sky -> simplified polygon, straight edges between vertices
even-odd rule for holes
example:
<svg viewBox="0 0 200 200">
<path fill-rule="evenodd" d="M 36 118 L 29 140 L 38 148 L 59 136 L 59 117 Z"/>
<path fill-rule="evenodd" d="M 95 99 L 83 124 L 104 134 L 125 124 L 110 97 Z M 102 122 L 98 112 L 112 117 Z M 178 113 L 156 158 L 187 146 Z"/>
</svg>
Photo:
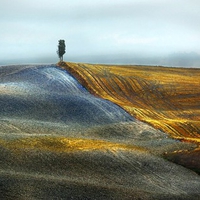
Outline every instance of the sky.
<svg viewBox="0 0 200 200">
<path fill-rule="evenodd" d="M 128 63 L 135 64 L 142 62 L 142 58 L 160 58 L 176 53 L 189 53 L 193 52 L 200 54 L 200 0 L 0 0 L 0 65 L 9 64 L 36 63 L 54 63 L 58 62 L 58 57 L 56 53 L 59 39 L 64 39 L 66 44 L 66 53 L 63 60 L 75 62 L 108 63 Z"/>
</svg>

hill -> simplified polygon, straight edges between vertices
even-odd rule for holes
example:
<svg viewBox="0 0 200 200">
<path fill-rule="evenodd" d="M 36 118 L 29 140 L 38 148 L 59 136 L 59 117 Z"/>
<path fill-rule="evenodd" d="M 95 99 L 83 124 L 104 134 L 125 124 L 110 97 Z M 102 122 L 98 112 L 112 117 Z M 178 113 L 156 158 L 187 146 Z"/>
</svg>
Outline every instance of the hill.
<svg viewBox="0 0 200 200">
<path fill-rule="evenodd" d="M 61 67 L 68 70 L 75 77 L 93 94 L 104 99 L 107 99 L 115 103 L 123 108 L 134 117 L 151 125 L 157 129 L 159 129 L 167 133 L 172 137 L 179 140 L 193 142 L 200 144 L 200 94 L 199 90 L 200 80 L 200 69 L 188 68 L 174 68 L 155 66 L 144 66 L 110 65 L 97 65 L 78 63 L 65 63 Z M 191 157 L 188 152 L 188 158 L 184 161 L 183 159 L 176 161 L 184 165 L 191 164 Z M 191 154 L 200 157 L 199 147 Z M 192 168 L 200 168 L 199 164 L 196 163 Z"/>
<path fill-rule="evenodd" d="M 0 199 L 123 199 L 135 199 L 139 200 L 160 199 L 199 199 L 200 178 L 198 174 L 182 166 L 175 164 L 176 160 L 184 158 L 184 161 L 191 161 L 190 168 L 199 163 L 199 158 L 195 152 L 196 144 L 182 142 L 147 124 L 138 120 L 127 112 L 134 108 L 133 103 L 129 105 L 128 98 L 131 92 L 127 89 L 134 82 L 126 83 L 129 77 L 123 71 L 123 67 L 119 68 L 119 74 L 114 75 L 114 80 L 108 69 L 102 75 L 102 65 L 95 76 L 88 65 L 66 63 L 67 71 L 53 65 L 28 65 L 0 66 L 0 189 Z M 85 85 L 80 84 L 69 72 L 73 72 Z M 97 96 L 97 90 L 105 95 L 105 99 Z M 95 97 L 85 87 L 90 89 L 94 88 Z M 118 105 L 112 102 L 114 100 L 124 102 Z M 140 104 L 138 95 L 136 103 Z M 122 107 L 126 108 L 130 108 L 125 111 Z M 97 66 L 89 65 L 94 67 L 93 71 Z M 180 157 L 176 152 L 181 153 Z M 146 106 L 145 101 L 142 105 Z M 136 111 L 141 110 L 137 107 Z M 141 89 L 139 84 L 137 88 Z M 136 96 L 136 92 L 132 97 Z"/>
<path fill-rule="evenodd" d="M 188 140 L 199 141 L 200 125 L 200 109 L 199 105 L 200 99 L 199 87 L 200 83 L 200 69 L 170 68 L 147 66 L 124 66 L 102 65 L 79 64 L 73 63 L 67 63 L 63 68 L 67 69 L 75 77 L 94 95 L 107 99 L 119 105 L 129 112 L 133 116 L 140 120 L 147 122 L 155 127 L 167 132 L 175 138 Z"/>
</svg>

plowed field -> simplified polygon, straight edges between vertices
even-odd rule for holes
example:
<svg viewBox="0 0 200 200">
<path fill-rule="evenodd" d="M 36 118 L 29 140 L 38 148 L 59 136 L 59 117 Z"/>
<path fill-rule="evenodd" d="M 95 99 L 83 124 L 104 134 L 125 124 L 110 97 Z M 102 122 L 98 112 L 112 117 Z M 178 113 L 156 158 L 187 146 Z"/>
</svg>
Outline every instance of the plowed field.
<svg viewBox="0 0 200 200">
<path fill-rule="evenodd" d="M 123 108 L 133 116 L 142 121 L 146 122 L 159 129 L 169 134 L 174 138 L 189 141 L 200 142 L 200 69 L 169 68 L 165 67 L 151 66 L 130 66 L 108 65 L 98 65 L 75 63 L 66 63 L 62 67 L 68 70 L 92 93 L 99 97 L 110 100 Z"/>
</svg>

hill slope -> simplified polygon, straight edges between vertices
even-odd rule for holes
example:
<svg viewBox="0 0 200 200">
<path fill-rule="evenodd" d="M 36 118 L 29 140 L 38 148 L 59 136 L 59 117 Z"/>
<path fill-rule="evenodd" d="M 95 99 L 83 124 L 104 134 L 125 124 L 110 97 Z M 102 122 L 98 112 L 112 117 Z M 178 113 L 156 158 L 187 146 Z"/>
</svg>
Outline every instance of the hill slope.
<svg viewBox="0 0 200 200">
<path fill-rule="evenodd" d="M 107 99 L 121 106 L 133 116 L 140 120 L 147 122 L 155 127 L 169 133 L 174 138 L 187 140 L 200 141 L 200 94 L 199 90 L 200 82 L 200 69 L 169 68 L 148 66 L 125 66 L 99 65 L 70 63 L 66 63 L 63 67 L 72 73 L 89 91 L 97 96 Z"/>
<path fill-rule="evenodd" d="M 198 161 L 200 158 L 200 94 L 199 90 L 200 82 L 200 69 L 173 68 L 146 66 L 97 65 L 78 63 L 64 63 L 61 67 L 68 70 L 75 77 L 93 94 L 99 97 L 110 100 L 123 108 L 134 117 L 150 124 L 154 127 L 167 133 L 172 137 L 179 140 L 193 142 L 199 145 L 195 150 L 189 152 L 182 149 L 182 151 L 176 151 L 171 154 L 166 154 L 166 157 L 172 161 L 192 169 L 200 173 L 200 164 Z"/>
<path fill-rule="evenodd" d="M 4 118 L 8 117 L 17 118 L 25 118 L 31 120 L 54 121 L 54 122 L 73 123 L 80 124 L 84 123 L 89 125 L 114 123 L 124 121 L 131 121 L 135 119 L 118 106 L 110 102 L 93 96 L 85 89 L 72 77 L 64 71 L 52 65 L 53 66 L 10 66 L 0 67 L 0 78 L 1 80 L 0 85 L 1 93 L 0 100 L 1 104 L 0 113 L 0 117 Z"/>
<path fill-rule="evenodd" d="M 120 199 L 140 200 L 159 199 L 199 199 L 200 177 L 192 171 L 163 158 L 163 154 L 176 152 L 182 150 L 187 151 L 194 149 L 195 145 L 181 142 L 170 137 L 166 134 L 146 124 L 135 119 L 119 106 L 107 100 L 93 96 L 67 72 L 53 65 L 47 66 L 6 66 L 0 67 L 0 182 L 0 199 Z M 95 87 L 95 83 L 91 81 L 91 86 Z"/>
</svg>

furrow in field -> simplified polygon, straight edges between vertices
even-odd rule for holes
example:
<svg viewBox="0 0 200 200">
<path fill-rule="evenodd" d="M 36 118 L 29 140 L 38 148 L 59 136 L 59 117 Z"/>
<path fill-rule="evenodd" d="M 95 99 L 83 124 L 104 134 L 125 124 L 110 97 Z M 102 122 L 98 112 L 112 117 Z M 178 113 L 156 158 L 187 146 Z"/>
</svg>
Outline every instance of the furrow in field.
<svg viewBox="0 0 200 200">
<path fill-rule="evenodd" d="M 110 100 L 119 105 L 129 112 L 132 116 L 136 117 L 140 120 L 145 121 L 158 128 L 168 133 L 173 137 L 181 137 L 197 139 L 200 138 L 200 126 L 197 122 L 200 118 L 200 96 L 199 92 L 200 78 L 200 70 L 196 69 L 167 68 L 161 67 L 135 66 L 114 66 L 68 63 L 63 67 L 71 72 L 80 82 L 85 83 L 86 88 L 97 96 Z"/>
</svg>

